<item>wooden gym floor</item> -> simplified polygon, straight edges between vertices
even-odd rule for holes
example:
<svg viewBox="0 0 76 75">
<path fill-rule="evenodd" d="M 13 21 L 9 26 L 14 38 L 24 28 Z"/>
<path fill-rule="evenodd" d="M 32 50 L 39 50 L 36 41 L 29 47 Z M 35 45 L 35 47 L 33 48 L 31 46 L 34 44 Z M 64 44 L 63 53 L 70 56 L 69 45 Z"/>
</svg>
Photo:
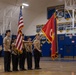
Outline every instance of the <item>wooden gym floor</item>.
<svg viewBox="0 0 76 75">
<path fill-rule="evenodd" d="M 23 71 L 13 72 L 9 72 L 5 73 L 3 70 L 3 58 L 0 58 L 0 75 L 76 75 L 76 59 L 73 60 L 73 58 L 71 59 L 69 58 L 65 59 L 61 59 L 54 61 L 52 61 L 50 57 L 43 57 L 42 56 L 41 61 L 40 65 L 41 63 L 41 68 L 43 69 L 39 70 L 31 70 Z M 28 67 L 26 65 L 28 64 L 26 64 L 25 67 Z M 26 62 L 26 61 L 25 60 L 25 62 Z M 34 68 L 34 67 L 33 66 L 33 68 Z"/>
</svg>

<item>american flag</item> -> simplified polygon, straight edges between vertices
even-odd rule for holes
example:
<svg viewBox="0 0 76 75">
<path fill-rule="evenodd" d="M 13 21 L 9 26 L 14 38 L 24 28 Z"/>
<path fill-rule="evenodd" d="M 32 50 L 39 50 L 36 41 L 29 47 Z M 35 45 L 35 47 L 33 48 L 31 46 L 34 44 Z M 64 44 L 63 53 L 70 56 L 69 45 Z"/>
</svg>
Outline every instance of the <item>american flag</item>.
<svg viewBox="0 0 76 75">
<path fill-rule="evenodd" d="M 22 7 L 20 7 L 20 12 L 19 17 L 18 28 L 18 32 L 16 42 L 16 47 L 18 51 L 22 51 L 23 44 L 22 39 L 22 29 L 24 26 L 22 13 Z"/>
<path fill-rule="evenodd" d="M 23 18 L 22 11 L 22 7 L 20 7 L 20 12 L 19 17 L 18 28 L 20 30 L 24 27 Z"/>
</svg>

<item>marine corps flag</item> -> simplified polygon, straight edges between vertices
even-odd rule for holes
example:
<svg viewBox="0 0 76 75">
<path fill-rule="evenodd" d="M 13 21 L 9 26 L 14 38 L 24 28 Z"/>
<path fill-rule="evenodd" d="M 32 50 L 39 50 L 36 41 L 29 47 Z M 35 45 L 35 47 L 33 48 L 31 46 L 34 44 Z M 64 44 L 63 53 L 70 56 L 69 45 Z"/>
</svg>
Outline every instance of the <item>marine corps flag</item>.
<svg viewBox="0 0 76 75">
<path fill-rule="evenodd" d="M 53 60 L 54 60 L 54 59 L 56 56 L 57 47 L 57 43 L 56 36 L 57 36 L 56 31 L 56 17 L 54 13 L 52 16 L 47 23 L 46 23 L 42 29 L 42 31 L 51 44 L 51 56 Z"/>
</svg>

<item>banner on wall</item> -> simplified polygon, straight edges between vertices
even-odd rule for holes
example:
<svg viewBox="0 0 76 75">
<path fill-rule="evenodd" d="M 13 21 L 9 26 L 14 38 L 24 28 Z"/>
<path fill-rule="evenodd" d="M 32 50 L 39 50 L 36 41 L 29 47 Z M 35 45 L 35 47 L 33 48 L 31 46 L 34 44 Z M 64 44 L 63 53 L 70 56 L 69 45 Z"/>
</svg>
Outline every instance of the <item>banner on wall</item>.
<svg viewBox="0 0 76 75">
<path fill-rule="evenodd" d="M 36 32 L 39 33 L 40 33 L 42 28 L 44 25 L 45 24 L 40 24 L 42 25 L 36 25 Z"/>
<path fill-rule="evenodd" d="M 71 18 L 72 14 L 72 12 L 67 10 L 65 10 L 65 6 L 63 5 L 59 5 L 55 6 L 49 7 L 47 9 L 47 17 L 48 19 L 52 16 L 55 11 L 57 16 L 57 17 L 60 22 L 62 20 L 60 19 L 64 17 L 66 20 L 70 20 L 68 19 Z"/>
<path fill-rule="evenodd" d="M 70 32 L 68 31 L 73 30 L 72 27 L 72 22 L 66 22 L 64 23 L 58 23 L 57 26 L 57 31 L 64 32 L 62 31 Z M 75 27 L 76 27 L 76 21 L 75 23 Z M 76 28 L 73 28 L 75 29 L 76 29 Z"/>
</svg>

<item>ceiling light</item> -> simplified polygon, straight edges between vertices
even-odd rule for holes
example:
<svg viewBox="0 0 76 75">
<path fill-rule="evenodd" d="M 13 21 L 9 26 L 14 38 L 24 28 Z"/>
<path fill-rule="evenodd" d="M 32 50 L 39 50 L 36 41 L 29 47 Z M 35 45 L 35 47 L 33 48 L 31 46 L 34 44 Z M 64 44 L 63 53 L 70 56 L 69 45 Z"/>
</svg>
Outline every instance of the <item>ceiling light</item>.
<svg viewBox="0 0 76 75">
<path fill-rule="evenodd" d="M 58 1 L 62 1 L 64 0 L 60 0 Z"/>
<path fill-rule="evenodd" d="M 24 9 L 24 6 L 22 4 L 22 9 Z"/>
<path fill-rule="evenodd" d="M 29 6 L 29 4 L 23 3 L 21 4 L 24 6 Z"/>
</svg>

